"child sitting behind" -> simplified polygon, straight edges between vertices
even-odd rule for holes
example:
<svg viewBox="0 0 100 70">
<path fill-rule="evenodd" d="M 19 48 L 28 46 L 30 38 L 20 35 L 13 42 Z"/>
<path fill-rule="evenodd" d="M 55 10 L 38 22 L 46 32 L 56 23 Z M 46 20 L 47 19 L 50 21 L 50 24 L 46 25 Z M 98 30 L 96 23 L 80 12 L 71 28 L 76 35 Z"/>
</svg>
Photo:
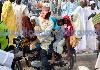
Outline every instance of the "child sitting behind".
<svg viewBox="0 0 100 70">
<path fill-rule="evenodd" d="M 62 20 L 61 18 L 58 22 L 58 25 L 61 26 L 63 25 L 64 31 L 65 44 L 66 44 L 68 51 L 68 55 L 70 55 L 70 50 L 72 47 L 76 47 L 77 43 L 78 45 L 79 39 L 77 39 L 74 35 L 74 29 L 72 23 L 71 25 L 71 21 L 69 17 L 70 16 L 64 16 Z"/>
</svg>

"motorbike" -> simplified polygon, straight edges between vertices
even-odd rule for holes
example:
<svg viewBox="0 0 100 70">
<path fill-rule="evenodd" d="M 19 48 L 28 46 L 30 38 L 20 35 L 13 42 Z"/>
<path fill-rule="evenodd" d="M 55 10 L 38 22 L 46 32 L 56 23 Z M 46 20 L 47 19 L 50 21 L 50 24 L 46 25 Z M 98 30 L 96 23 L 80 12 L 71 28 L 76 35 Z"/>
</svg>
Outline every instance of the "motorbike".
<svg viewBox="0 0 100 70">
<path fill-rule="evenodd" d="M 17 48 L 23 52 L 23 57 L 24 57 L 26 61 L 26 65 L 29 67 L 32 67 L 38 70 L 41 70 L 41 65 L 42 67 L 41 60 L 41 56 L 40 58 L 41 54 L 41 46 L 40 48 L 41 44 L 42 43 L 37 43 L 35 44 L 35 48 L 34 49 L 30 49 L 30 47 L 29 38 L 16 38 L 16 39 L 18 42 L 16 45 L 19 47 Z M 65 57 L 67 57 L 67 53 L 68 51 L 66 46 L 63 46 L 64 50 L 63 49 L 63 54 L 59 54 L 53 51 L 54 52 L 48 52 L 48 58 L 49 60 L 48 61 L 51 68 L 51 70 L 72 70 L 75 62 L 76 56 L 76 52 L 74 48 L 69 49 L 71 50 L 71 56 L 67 58 Z M 52 59 L 52 54 L 54 54 L 54 58 L 55 62 L 53 64 L 52 61 L 51 57 Z M 56 40 L 52 41 L 52 44 L 51 42 L 50 46 L 52 50 L 53 44 L 55 41 Z"/>
</svg>

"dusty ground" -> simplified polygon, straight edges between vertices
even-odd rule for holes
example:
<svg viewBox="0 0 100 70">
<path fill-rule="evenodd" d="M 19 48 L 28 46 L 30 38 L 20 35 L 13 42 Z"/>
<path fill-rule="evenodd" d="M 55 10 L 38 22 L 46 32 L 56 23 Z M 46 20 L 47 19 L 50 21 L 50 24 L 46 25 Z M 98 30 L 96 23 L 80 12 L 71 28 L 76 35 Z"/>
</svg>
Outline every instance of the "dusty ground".
<svg viewBox="0 0 100 70">
<path fill-rule="evenodd" d="M 94 70 L 95 64 L 97 57 L 97 55 L 95 54 L 86 54 L 88 55 L 84 54 L 79 55 L 77 57 L 77 61 L 74 66 L 73 70 L 77 70 L 78 66 L 85 66 L 89 68 L 89 70 Z"/>
<path fill-rule="evenodd" d="M 97 58 L 96 54 L 77 54 L 77 60 L 74 66 L 73 70 L 77 70 L 78 66 L 85 66 L 89 68 L 89 70 L 94 70 L 95 63 Z M 25 62 L 22 62 L 24 69 L 25 70 L 35 70 L 35 69 L 30 67 L 30 68 L 25 65 Z"/>
</svg>

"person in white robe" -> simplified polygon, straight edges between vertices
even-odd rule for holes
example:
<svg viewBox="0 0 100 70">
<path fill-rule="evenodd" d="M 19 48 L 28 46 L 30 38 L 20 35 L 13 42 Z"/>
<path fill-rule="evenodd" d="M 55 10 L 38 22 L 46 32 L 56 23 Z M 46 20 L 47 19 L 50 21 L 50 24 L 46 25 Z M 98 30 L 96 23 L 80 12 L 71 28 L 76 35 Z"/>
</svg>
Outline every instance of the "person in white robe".
<svg viewBox="0 0 100 70">
<path fill-rule="evenodd" d="M 77 52 L 87 51 L 86 50 L 86 36 L 85 32 L 86 30 L 87 16 L 87 6 L 86 8 L 87 4 L 86 0 L 81 0 L 80 2 L 80 6 L 78 6 L 72 14 L 73 18 L 73 22 L 72 23 L 74 27 L 75 33 L 76 36 L 80 38 L 81 38 L 81 40 L 76 48 L 75 48 Z M 74 22 L 75 21 L 77 22 Z"/>
<path fill-rule="evenodd" d="M 29 14 L 29 12 L 27 6 L 23 4 L 21 4 L 21 0 L 16 0 L 14 4 L 13 2 L 14 15 L 15 13 L 16 19 L 16 25 L 17 31 L 16 32 L 17 36 L 22 36 L 23 31 L 22 30 L 22 17 L 24 16 L 28 16 Z"/>
<path fill-rule="evenodd" d="M 90 52 L 92 52 L 96 50 L 97 49 L 96 45 L 97 47 L 97 41 L 96 37 L 95 30 L 92 20 L 93 15 L 92 17 L 92 15 L 98 13 L 99 13 L 99 12 L 96 6 L 95 7 L 95 2 L 94 1 L 90 1 L 90 7 L 87 8 L 88 10 L 87 14 L 88 12 L 88 17 L 87 30 L 87 39 L 86 39 L 88 44 L 87 45 L 87 50 Z"/>
<path fill-rule="evenodd" d="M 98 50 L 100 51 L 100 32 L 99 34 L 100 28 L 100 13 L 98 14 L 96 14 L 92 19 L 95 29 L 97 36 L 97 38 L 99 43 L 98 44 Z M 95 66 L 95 70 L 100 70 L 100 52 L 99 53 Z"/>
</svg>

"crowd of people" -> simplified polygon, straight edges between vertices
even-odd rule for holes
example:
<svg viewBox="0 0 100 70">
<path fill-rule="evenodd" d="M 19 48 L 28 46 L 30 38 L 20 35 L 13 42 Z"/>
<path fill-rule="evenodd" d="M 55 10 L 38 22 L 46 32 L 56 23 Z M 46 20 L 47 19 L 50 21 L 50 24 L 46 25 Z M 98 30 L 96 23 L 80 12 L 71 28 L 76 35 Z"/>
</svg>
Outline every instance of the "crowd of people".
<svg viewBox="0 0 100 70">
<path fill-rule="evenodd" d="M 99 3 L 100 1 L 98 1 L 98 7 L 95 2 L 96 1 L 89 1 L 89 5 L 87 5 L 87 1 L 85 0 L 75 1 L 77 0 L 72 0 L 66 1 L 68 0 L 59 1 L 53 0 L 47 1 L 49 0 L 44 1 L 40 1 L 24 0 L 9 0 L 3 1 L 4 0 L 0 1 L 0 20 L 1 18 L 0 25 L 0 47 L 2 50 L 6 50 L 7 48 L 7 46 L 14 45 L 12 41 L 13 41 L 13 38 L 21 36 L 22 37 L 29 37 L 27 36 L 33 37 L 37 36 L 37 41 L 41 43 L 41 47 L 42 49 L 41 53 L 42 69 L 45 70 L 50 70 L 48 63 L 47 54 L 49 48 L 50 50 L 50 46 L 49 46 L 54 39 L 56 38 L 56 40 L 53 44 L 53 48 L 51 48 L 52 49 L 54 49 L 54 51 L 60 54 L 62 54 L 63 49 L 63 45 L 66 44 L 68 51 L 68 56 L 70 56 L 70 47 L 74 47 L 76 49 L 77 53 L 91 53 L 95 51 L 99 47 L 97 47 L 99 39 L 99 32 L 98 32 L 100 28 L 99 26 L 100 20 L 100 8 Z M 98 68 L 99 68 L 100 65 L 98 65 L 100 60 L 100 58 L 99 56 L 95 67 Z M 40 16 L 34 16 L 34 14 L 38 14 Z M 7 39 L 8 37 L 9 39 Z M 9 40 L 9 42 L 7 41 Z"/>
</svg>

